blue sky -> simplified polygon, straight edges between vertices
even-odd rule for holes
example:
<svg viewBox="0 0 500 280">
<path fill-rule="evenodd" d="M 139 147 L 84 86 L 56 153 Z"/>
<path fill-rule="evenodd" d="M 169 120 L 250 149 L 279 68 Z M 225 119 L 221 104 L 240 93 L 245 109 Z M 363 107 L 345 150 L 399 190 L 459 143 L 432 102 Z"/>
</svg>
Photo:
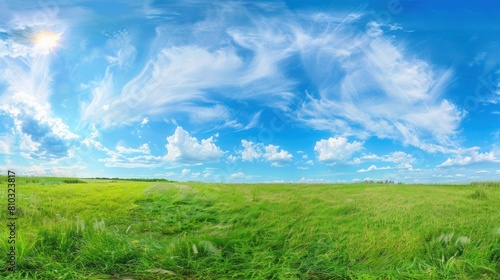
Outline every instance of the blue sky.
<svg viewBox="0 0 500 280">
<path fill-rule="evenodd" d="M 113 1 L 42 0 L 30 2 L 0 1 L 0 169 L 17 171 L 20 175 L 46 175 L 92 177 L 142 177 L 213 182 L 352 182 L 367 180 L 390 180 L 411 183 L 498 180 L 500 176 L 500 20 L 500 4 L 489 1 L 340 1 Z"/>
</svg>

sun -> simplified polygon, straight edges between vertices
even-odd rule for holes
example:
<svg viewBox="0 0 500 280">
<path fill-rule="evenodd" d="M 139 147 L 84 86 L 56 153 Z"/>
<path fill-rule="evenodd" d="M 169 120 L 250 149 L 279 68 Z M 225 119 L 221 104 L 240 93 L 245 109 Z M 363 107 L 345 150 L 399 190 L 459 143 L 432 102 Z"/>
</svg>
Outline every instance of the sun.
<svg viewBox="0 0 500 280">
<path fill-rule="evenodd" d="M 34 41 L 36 46 L 43 50 L 47 51 L 51 51 L 55 49 L 59 44 L 60 38 L 60 34 L 53 33 L 51 32 L 43 31 L 36 35 L 36 36 Z"/>
</svg>

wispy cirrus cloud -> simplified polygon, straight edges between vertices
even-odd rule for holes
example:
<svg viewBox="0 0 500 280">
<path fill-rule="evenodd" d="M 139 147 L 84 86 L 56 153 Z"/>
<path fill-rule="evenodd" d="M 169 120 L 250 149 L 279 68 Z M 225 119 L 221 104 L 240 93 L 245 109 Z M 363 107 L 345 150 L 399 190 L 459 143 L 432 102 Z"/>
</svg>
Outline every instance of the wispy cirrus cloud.
<svg viewBox="0 0 500 280">
<path fill-rule="evenodd" d="M 483 153 L 478 152 L 480 148 L 478 147 L 473 147 L 471 148 L 458 150 L 455 157 L 449 158 L 438 166 L 439 167 L 462 166 L 466 166 L 474 164 L 483 163 L 500 163 L 500 155 L 496 154 L 492 151 Z"/>
<path fill-rule="evenodd" d="M 106 167 L 136 168 L 152 168 L 162 166 L 164 163 L 162 156 L 152 156 L 148 143 L 143 144 L 136 148 L 125 147 L 121 145 L 116 146 L 115 149 L 109 149 L 103 146 L 99 141 L 87 137 L 82 143 L 88 147 L 92 147 L 98 150 L 106 153 L 107 157 L 98 159 L 99 162 L 103 162 Z"/>
<path fill-rule="evenodd" d="M 243 127 L 237 120 L 227 121 L 235 117 L 235 111 L 219 100 L 251 100 L 283 110 L 308 127 L 329 131 L 341 136 L 353 136 L 363 139 L 373 136 L 383 139 L 394 139 L 405 145 L 411 145 L 430 152 L 446 152 L 455 145 L 454 139 L 463 114 L 454 104 L 441 98 L 453 74 L 452 69 L 439 68 L 409 54 L 402 44 L 396 44 L 389 33 L 399 30 L 395 26 L 367 20 L 367 16 L 359 11 L 348 13 L 293 13 L 282 4 L 266 5 L 225 2 L 217 5 L 207 4 L 196 7 L 194 11 L 204 16 L 197 21 L 156 25 L 156 36 L 144 65 L 139 73 L 127 83 L 107 89 L 101 94 L 95 93 L 90 102 L 84 105 L 82 119 L 106 126 L 141 122 L 146 112 L 153 118 L 184 115 L 192 124 L 225 122 L 224 127 Z M 296 62 L 309 80 L 298 79 L 284 66 Z M 309 84 L 306 95 L 296 87 L 301 83 Z M 173 10 L 186 8 L 187 3 L 167 6 Z M 111 73 L 105 78 L 113 80 L 115 76 Z M 155 15 L 161 8 L 155 7 Z"/>
<path fill-rule="evenodd" d="M 380 25 L 370 22 L 367 33 L 354 30 L 352 26 L 339 24 L 324 32 L 328 35 L 319 38 L 312 36 L 301 30 L 297 31 L 303 49 L 301 53 L 305 64 L 317 81 L 318 91 L 316 95 L 309 94 L 309 100 L 304 102 L 298 118 L 305 123 L 318 129 L 327 130 L 343 135 L 352 135 L 362 138 L 373 136 L 397 140 L 406 145 L 411 145 L 431 152 L 442 151 L 453 145 L 452 138 L 456 133 L 463 114 L 450 102 L 439 98 L 442 94 L 452 74 L 450 69 L 438 69 L 419 59 L 407 57 L 402 46 L 396 44 L 385 34 Z M 316 65 L 320 58 L 322 62 L 322 69 L 308 68 L 307 64 Z"/>
<path fill-rule="evenodd" d="M 181 37 L 171 33 L 173 26 L 161 25 L 156 28 L 156 39 L 150 51 L 151 56 L 138 75 L 118 89 L 119 95 L 113 97 L 114 102 L 108 102 L 115 91 L 107 91 L 108 98 L 94 96 L 89 105 L 84 104 L 85 112 L 92 112 L 109 104 L 109 109 L 101 112 L 99 118 L 90 118 L 90 114 L 83 114 L 83 118 L 107 126 L 118 124 L 129 124 L 140 120 L 146 110 L 152 117 L 164 116 L 167 111 L 169 115 L 184 114 L 193 121 L 218 121 L 227 119 L 232 112 L 217 100 L 223 98 L 238 99 L 250 99 L 260 102 L 271 100 L 267 105 L 281 106 L 293 97 L 289 90 L 292 82 L 283 78 L 282 70 L 276 65 L 291 54 L 285 50 L 291 44 L 282 36 L 276 36 L 263 19 L 254 22 L 254 16 L 249 16 L 235 25 L 230 11 L 236 8 L 232 2 L 217 8 L 212 8 L 207 12 L 207 18 L 199 22 L 175 27 L 184 30 Z M 226 37 L 219 40 L 205 40 L 205 36 L 216 37 Z M 211 117 L 205 118 L 196 117 L 201 114 Z M 266 34 L 266 39 L 261 38 L 261 34 Z"/>
</svg>

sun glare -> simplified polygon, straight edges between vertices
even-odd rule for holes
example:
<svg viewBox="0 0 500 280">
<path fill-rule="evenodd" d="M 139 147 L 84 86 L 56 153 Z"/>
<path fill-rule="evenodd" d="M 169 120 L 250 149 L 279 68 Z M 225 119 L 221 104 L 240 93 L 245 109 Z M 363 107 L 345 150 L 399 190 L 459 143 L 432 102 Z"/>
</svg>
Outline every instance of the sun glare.
<svg viewBox="0 0 500 280">
<path fill-rule="evenodd" d="M 37 46 L 44 50 L 50 51 L 57 47 L 60 39 L 60 35 L 55 33 L 47 32 L 43 32 L 39 33 L 35 38 L 35 42 L 36 46 Z"/>
</svg>

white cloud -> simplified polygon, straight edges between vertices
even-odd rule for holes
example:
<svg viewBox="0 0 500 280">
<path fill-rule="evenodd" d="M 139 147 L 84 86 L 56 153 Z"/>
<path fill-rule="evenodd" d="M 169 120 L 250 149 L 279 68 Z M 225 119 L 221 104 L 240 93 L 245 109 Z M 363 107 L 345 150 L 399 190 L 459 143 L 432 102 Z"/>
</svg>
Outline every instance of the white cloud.
<svg viewBox="0 0 500 280">
<path fill-rule="evenodd" d="M 86 138 L 81 142 L 87 147 L 92 147 L 100 151 L 103 151 L 107 152 L 110 150 L 106 148 L 100 142 L 95 140 L 91 138 Z"/>
<path fill-rule="evenodd" d="M 61 177 L 59 176 L 72 177 L 78 177 L 82 175 L 79 172 L 86 169 L 86 167 L 81 165 L 76 164 L 65 166 L 53 166 L 49 164 L 43 164 L 38 165 L 22 166 L 13 166 L 5 167 L 5 170 L 9 170 L 14 171 L 18 174 L 23 174 L 23 176 L 54 176 Z"/>
<path fill-rule="evenodd" d="M 238 157 L 237 156 L 229 155 L 227 158 L 228 161 L 230 162 L 234 162 L 238 160 Z"/>
<path fill-rule="evenodd" d="M 145 116 L 141 122 L 141 127 L 145 125 L 150 121 L 149 118 L 146 117 Z"/>
<path fill-rule="evenodd" d="M 111 167 L 132 168 L 152 168 L 161 166 L 163 163 L 162 157 L 149 155 L 144 155 L 132 157 L 126 157 L 118 152 L 108 151 L 109 158 L 99 159 L 100 162 L 104 162 L 106 167 Z"/>
<path fill-rule="evenodd" d="M 288 152 L 287 151 L 282 149 L 278 152 L 279 146 L 275 146 L 270 144 L 265 147 L 265 152 L 263 155 L 264 158 L 271 163 L 272 166 L 281 166 L 291 161 L 293 156 Z"/>
<path fill-rule="evenodd" d="M 367 168 L 368 169 L 361 169 L 356 171 L 361 173 L 366 172 L 367 172 L 379 170 L 386 170 L 393 169 L 389 166 L 383 167 L 377 167 L 376 165 L 372 165 Z"/>
<path fill-rule="evenodd" d="M 467 149 L 458 151 L 458 154 L 453 158 L 449 158 L 444 162 L 437 166 L 439 167 L 454 166 L 465 166 L 477 163 L 485 162 L 500 163 L 500 156 L 495 154 L 494 152 L 482 153 L 477 152 L 481 148 L 477 147 L 473 147 Z"/>
<path fill-rule="evenodd" d="M 401 168 L 412 168 L 412 164 L 416 162 L 416 160 L 412 155 L 405 153 L 401 151 L 397 151 L 382 157 L 382 160 L 386 162 L 391 162 L 396 164 L 396 167 Z"/>
<path fill-rule="evenodd" d="M 261 159 L 265 160 L 271 163 L 271 165 L 276 167 L 281 166 L 291 161 L 293 157 L 288 151 L 282 149 L 278 149 L 281 147 L 270 144 L 266 146 L 262 143 L 256 143 L 249 141 L 243 139 L 241 142 L 243 150 L 239 152 L 243 161 L 251 161 Z"/>
<path fill-rule="evenodd" d="M 314 179 L 303 177 L 297 182 L 302 183 L 323 183 L 326 181 L 323 179 Z"/>
<path fill-rule="evenodd" d="M 258 150 L 258 149 L 254 143 L 243 139 L 242 141 L 241 139 L 241 143 L 244 149 L 241 153 L 241 157 L 243 161 L 253 161 L 254 159 L 258 159 L 262 156 L 262 152 Z"/>
<path fill-rule="evenodd" d="M 95 139 L 99 137 L 100 134 L 98 129 L 94 127 L 91 129 L 93 129 L 93 133 L 92 131 L 90 138 L 92 139 Z"/>
<path fill-rule="evenodd" d="M 242 172 L 237 172 L 239 173 L 234 173 L 230 175 L 231 179 L 241 179 L 245 177 L 245 174 Z"/>
<path fill-rule="evenodd" d="M 192 173 L 191 174 L 191 178 L 198 178 L 199 177 L 201 173 L 199 172 L 194 172 Z"/>
<path fill-rule="evenodd" d="M 323 139 L 317 142 L 316 143 L 314 149 L 318 154 L 318 159 L 319 161 L 332 163 L 345 161 L 349 159 L 353 153 L 357 152 L 363 148 L 363 143 L 355 141 L 351 142 L 348 142 L 347 138 L 343 137 L 333 138 L 335 137 L 331 137 L 327 140 Z"/>
<path fill-rule="evenodd" d="M 13 137 L 8 135 L 0 135 L 0 154 L 8 155 L 11 154 L 11 149 L 13 142 Z"/>
<path fill-rule="evenodd" d="M 150 149 L 148 144 L 146 143 L 137 148 L 137 149 L 132 148 L 128 148 L 121 146 L 117 146 L 116 149 L 119 153 L 126 154 L 137 153 L 150 154 Z"/>
<path fill-rule="evenodd" d="M 50 105 L 46 102 L 39 101 L 27 94 L 16 93 L 10 98 L 4 98 L 6 104 L 0 106 L 0 111 L 2 111 L 12 118 L 15 132 L 21 141 L 20 148 L 29 158 L 59 158 L 68 157 L 69 149 L 75 144 L 79 136 L 71 132 L 66 124 L 60 118 L 52 117 Z"/>
<path fill-rule="evenodd" d="M 64 24 L 56 18 L 58 12 L 53 10 L 50 13 L 42 12 L 42 16 L 29 12 L 16 11 L 15 15 L 11 18 L 5 14 L 0 13 L 3 21 L 2 25 L 8 29 L 0 28 L 3 36 L 0 39 L 0 59 L 4 57 L 30 59 L 36 57 L 45 56 L 51 54 L 52 48 L 49 48 L 42 46 L 35 39 L 39 33 L 48 30 L 56 36 L 61 36 L 64 32 Z M 7 6 L 1 8 L 8 10 Z"/>
<path fill-rule="evenodd" d="M 188 164 L 197 164 L 217 161 L 224 153 L 220 148 L 215 145 L 213 136 L 200 141 L 196 138 L 189 135 L 189 133 L 179 126 L 176 129 L 172 136 L 167 137 L 167 145 L 166 143 L 167 153 L 164 158 L 164 159 L 173 163 Z"/>
<path fill-rule="evenodd" d="M 183 169 L 181 173 L 183 177 L 184 176 L 185 176 L 190 173 L 191 170 L 189 169 Z"/>
<path fill-rule="evenodd" d="M 106 167 L 136 168 L 151 168 L 158 167 L 164 164 L 164 159 L 160 156 L 155 156 L 151 155 L 151 152 L 148 144 L 143 144 L 137 148 L 130 148 L 124 147 L 120 145 L 116 146 L 115 150 L 112 150 L 105 147 L 99 142 L 93 139 L 87 138 L 82 142 L 85 146 L 94 148 L 98 150 L 106 153 L 108 157 L 97 160 L 100 162 L 104 162 Z M 129 156 L 132 154 L 140 154 L 142 155 Z"/>
<path fill-rule="evenodd" d="M 486 58 L 486 52 L 482 52 L 478 54 L 477 54 L 474 59 L 474 60 L 469 63 L 469 67 L 473 66 L 478 65 Z"/>
<path fill-rule="evenodd" d="M 122 146 L 117 146 L 115 151 L 109 149 L 102 146 L 102 144 L 94 140 L 88 138 L 83 141 L 87 146 L 92 146 L 98 149 L 98 150 L 105 151 L 108 157 L 103 159 L 99 159 L 100 162 L 104 162 L 107 167 L 135 168 L 152 168 L 161 166 L 163 163 L 163 158 L 159 156 L 154 156 L 150 154 L 149 146 L 146 144 L 141 145 L 138 149 L 131 148 L 127 148 Z M 142 154 L 144 155 L 134 156 L 130 157 L 129 154 Z"/>
<path fill-rule="evenodd" d="M 116 66 L 120 68 L 126 66 L 130 66 L 133 62 L 135 58 L 136 52 L 136 48 L 132 45 L 130 35 L 125 31 L 118 31 L 113 37 L 106 41 L 105 48 L 110 54 L 106 55 L 106 59 L 110 65 Z"/>
<path fill-rule="evenodd" d="M 413 164 L 417 161 L 415 157 L 410 154 L 401 151 L 397 151 L 386 155 L 380 156 L 373 154 L 362 155 L 362 156 L 353 159 L 350 163 L 353 164 L 360 164 L 366 162 L 388 162 L 396 164 L 394 167 L 384 168 L 386 169 L 393 168 L 413 170 Z M 374 170 L 378 170 L 382 169 L 375 165 L 371 165 L 368 169 L 362 169 L 357 172 L 365 172 Z"/>
<path fill-rule="evenodd" d="M 206 90 L 227 87 L 239 87 L 252 82 L 268 74 L 257 69 L 247 72 L 248 68 L 242 58 L 237 55 L 233 48 L 227 47 L 220 47 L 216 52 L 200 46 L 186 45 L 181 47 L 169 47 L 158 50 L 157 56 L 151 58 L 141 73 L 124 86 L 119 96 L 112 96 L 108 93 L 105 99 L 95 95 L 87 110 L 93 112 L 104 104 L 111 104 L 108 111 L 100 112 L 99 117 L 93 118 L 86 113 L 83 117 L 97 123 L 102 123 L 106 126 L 122 123 L 126 124 L 140 119 L 147 111 L 149 115 L 158 116 L 168 114 L 187 114 L 193 122 L 202 123 L 227 120 L 229 116 L 229 110 L 206 93 Z M 252 119 L 249 125 L 254 126 L 257 119 Z M 221 94 L 226 91 L 212 91 Z M 276 94 L 266 90 L 271 96 Z M 254 94 L 262 95 L 261 90 Z M 260 73 L 262 75 L 255 75 L 251 72 Z M 112 98 L 112 103 L 107 102 Z M 182 91 L 182 95 L 177 93 Z"/>
</svg>

